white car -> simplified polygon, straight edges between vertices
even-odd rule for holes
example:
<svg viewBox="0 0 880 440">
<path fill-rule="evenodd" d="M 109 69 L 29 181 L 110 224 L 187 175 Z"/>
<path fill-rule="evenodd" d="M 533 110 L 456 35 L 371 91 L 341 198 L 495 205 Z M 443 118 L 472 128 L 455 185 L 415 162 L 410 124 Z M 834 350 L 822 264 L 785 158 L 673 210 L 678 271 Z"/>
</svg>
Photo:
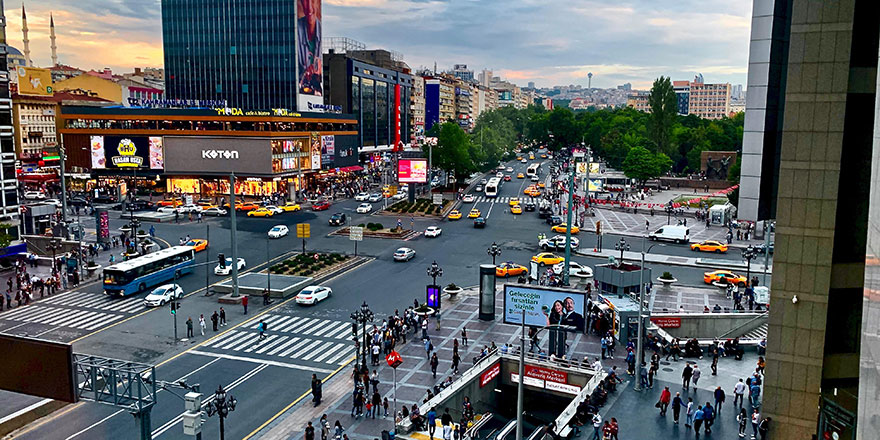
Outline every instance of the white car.
<svg viewBox="0 0 880 440">
<path fill-rule="evenodd" d="M 23 195 L 25 199 L 35 200 L 40 199 L 45 199 L 45 194 L 39 191 L 25 191 Z"/>
<path fill-rule="evenodd" d="M 187 204 L 179 207 L 178 208 L 179 212 L 184 213 L 191 213 L 189 212 L 195 213 L 202 212 L 203 210 L 202 206 L 193 204 Z"/>
<path fill-rule="evenodd" d="M 157 212 L 162 213 L 176 213 L 180 212 L 179 207 L 165 206 L 164 206 L 157 209 Z"/>
<path fill-rule="evenodd" d="M 170 301 L 182 298 L 184 293 L 180 285 L 171 284 L 167 284 L 156 288 L 149 293 L 144 299 L 143 302 L 144 306 L 149 307 L 163 306 Z"/>
<path fill-rule="evenodd" d="M 362 193 L 359 193 L 353 198 L 357 201 L 367 201 L 369 198 L 370 194 L 365 192 L 360 192 Z"/>
<path fill-rule="evenodd" d="M 415 257 L 415 251 L 410 248 L 403 247 L 396 250 L 393 256 L 395 261 L 407 261 Z"/>
<path fill-rule="evenodd" d="M 465 203 L 471 203 L 475 202 L 476 198 L 473 194 L 467 194 L 463 197 L 462 202 Z"/>
<path fill-rule="evenodd" d="M 526 158 L 522 158 L 524 159 L 521 159 L 521 163 L 528 163 L 528 160 Z"/>
<path fill-rule="evenodd" d="M 298 293 L 295 298 L 297 304 L 302 304 L 313 305 L 320 301 L 329 297 L 332 293 L 332 289 L 328 287 L 312 285 L 305 288 Z"/>
<path fill-rule="evenodd" d="M 487 179 L 484 178 L 480 180 L 480 184 L 482 185 L 486 185 L 488 183 Z"/>
<path fill-rule="evenodd" d="M 51 199 L 46 199 L 42 202 L 49 204 L 55 205 L 56 207 L 60 208 L 62 207 L 62 203 L 58 199 L 50 198 Z"/>
<path fill-rule="evenodd" d="M 569 277 L 592 278 L 593 276 L 593 272 L 591 268 L 587 266 L 580 265 L 579 263 L 570 260 L 569 267 Z M 556 264 L 552 267 L 553 273 L 560 276 L 563 272 L 564 266 L 564 262 Z"/>
<path fill-rule="evenodd" d="M 227 257 L 225 267 L 221 267 L 218 263 L 214 270 L 215 275 L 219 275 L 224 276 L 231 274 L 232 264 L 232 258 Z M 240 271 L 244 268 L 246 264 L 244 258 L 238 258 L 238 270 Z"/>
<path fill-rule="evenodd" d="M 439 227 L 435 226 L 429 226 L 425 231 L 424 233 L 425 237 L 437 237 L 441 235 L 442 231 L 443 230 Z"/>
<path fill-rule="evenodd" d="M 211 207 L 203 211 L 203 215 L 221 216 L 225 216 L 227 214 L 227 210 L 222 208 L 216 207 Z"/>
<path fill-rule="evenodd" d="M 539 246 L 542 250 L 546 251 L 551 250 L 564 250 L 566 241 L 564 235 L 557 235 L 550 238 L 546 238 L 539 241 Z M 579 240 L 575 237 L 571 237 L 571 246 L 573 249 L 577 249 L 579 245 Z"/>
<path fill-rule="evenodd" d="M 357 214 L 358 213 L 368 213 L 372 211 L 372 204 L 368 203 L 361 203 L 356 209 Z"/>
<path fill-rule="evenodd" d="M 403 199 L 407 197 L 407 193 L 405 192 L 401 192 L 399 191 L 391 197 L 394 200 L 399 200 Z"/>
<path fill-rule="evenodd" d="M 540 180 L 538 176 L 532 176 L 530 180 L 533 182 L 538 182 Z"/>
<path fill-rule="evenodd" d="M 507 167 L 506 170 L 506 172 L 511 173 L 509 172 L 513 172 L 513 168 L 511 167 Z"/>
<path fill-rule="evenodd" d="M 378 193 L 372 193 L 374 194 L 370 194 L 367 200 L 367 201 L 371 203 L 378 202 L 382 200 L 382 195 Z"/>
<path fill-rule="evenodd" d="M 274 213 L 272 214 L 283 214 L 285 211 L 279 207 L 274 205 L 269 205 L 264 208 L 268 210 L 272 212 Z"/>
<path fill-rule="evenodd" d="M 477 185 L 474 189 L 475 192 L 483 192 L 483 186 L 481 185 Z"/>
<path fill-rule="evenodd" d="M 497 172 L 496 175 L 496 177 L 500 179 L 503 178 L 504 174 L 501 172 Z"/>
<path fill-rule="evenodd" d="M 280 238 L 286 236 L 289 232 L 289 228 L 284 225 L 276 225 L 268 231 L 269 238 Z"/>
</svg>

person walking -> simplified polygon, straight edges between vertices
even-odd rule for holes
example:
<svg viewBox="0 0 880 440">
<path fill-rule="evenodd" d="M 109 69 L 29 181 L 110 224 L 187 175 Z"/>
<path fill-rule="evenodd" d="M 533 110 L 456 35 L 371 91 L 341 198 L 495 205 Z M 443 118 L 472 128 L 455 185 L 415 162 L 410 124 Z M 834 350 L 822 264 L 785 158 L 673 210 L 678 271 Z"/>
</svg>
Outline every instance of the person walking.
<svg viewBox="0 0 880 440">
<path fill-rule="evenodd" d="M 649 379 L 649 371 L 645 368 L 645 364 L 643 361 L 642 366 L 640 373 L 640 378 L 639 378 L 642 388 L 652 388 L 652 380 Z"/>
<path fill-rule="evenodd" d="M 594 434 L 591 440 L 602 440 L 602 437 L 600 433 L 600 429 L 602 428 L 602 419 L 597 410 L 592 417 L 592 421 L 594 430 Z"/>
<path fill-rule="evenodd" d="M 680 411 L 683 404 L 683 401 L 681 397 L 679 392 L 676 392 L 676 394 L 672 401 L 671 405 L 673 412 L 673 420 L 674 424 L 678 424 L 679 422 Z"/>
<path fill-rule="evenodd" d="M 265 322 L 261 319 L 258 324 L 258 331 L 259 333 L 258 340 L 261 340 L 265 338 L 265 333 L 267 329 Z"/>
<path fill-rule="evenodd" d="M 338 419 L 335 423 L 334 430 L 334 435 L 337 439 L 341 439 L 345 430 L 342 426 Z"/>
<path fill-rule="evenodd" d="M 461 333 L 462 342 L 462 346 L 467 347 L 468 345 L 468 340 L 467 331 L 466 327 L 463 327 Z"/>
<path fill-rule="evenodd" d="M 704 419 L 704 412 L 702 408 L 697 405 L 696 410 L 694 414 L 694 423 L 693 425 L 695 433 L 696 438 L 699 438 L 700 433 L 700 429 L 703 423 Z"/>
<path fill-rule="evenodd" d="M 323 414 L 319 421 L 321 432 L 321 440 L 328 440 L 330 429 L 330 425 L 326 414 Z"/>
<path fill-rule="evenodd" d="M 381 395 L 376 391 L 372 394 L 371 403 L 371 410 L 368 414 L 374 419 L 376 418 L 380 411 L 382 403 Z"/>
<path fill-rule="evenodd" d="M 696 393 L 697 392 L 697 388 L 698 382 L 701 376 L 701 371 L 696 363 L 694 363 L 691 375 L 693 377 L 691 377 L 693 384 L 694 392 Z"/>
<path fill-rule="evenodd" d="M 428 335 L 427 331 L 428 327 L 428 320 L 426 316 L 422 321 L 421 324 L 422 337 L 420 337 L 424 340 L 428 339 Z"/>
<path fill-rule="evenodd" d="M 746 386 L 743 381 L 743 379 L 739 379 L 739 382 L 735 385 L 734 390 L 734 400 L 733 405 L 736 406 L 738 400 L 740 408 L 743 406 L 744 396 L 746 390 Z"/>
<path fill-rule="evenodd" d="M 452 359 L 452 367 L 454 374 L 458 374 L 458 368 L 460 361 L 460 357 L 458 352 L 457 350 L 453 352 Z"/>
<path fill-rule="evenodd" d="M 752 407 L 755 408 L 759 407 L 760 403 L 760 397 L 761 389 L 759 385 L 752 381 L 752 384 L 750 388 L 750 399 Z"/>
<path fill-rule="evenodd" d="M 200 314 L 199 320 L 200 332 L 203 337 L 205 335 L 206 327 L 206 323 L 203 314 Z"/>
<path fill-rule="evenodd" d="M 690 365 L 690 362 L 687 361 L 682 373 L 682 387 L 687 391 L 690 385 L 690 381 L 693 373 L 693 370 Z"/>
<path fill-rule="evenodd" d="M 749 418 L 745 408 L 741 408 L 740 412 L 737 416 L 736 419 L 738 423 L 738 431 L 740 439 L 745 437 L 745 432 L 748 422 Z"/>
<path fill-rule="evenodd" d="M 437 415 L 436 412 L 436 408 L 432 407 L 426 415 L 429 436 L 432 440 L 434 437 L 434 433 L 436 430 L 436 419 Z"/>
<path fill-rule="evenodd" d="M 695 412 L 695 406 L 692 398 L 688 396 L 688 402 L 686 408 L 686 420 L 685 427 L 689 429 L 692 425 Z"/>
<path fill-rule="evenodd" d="M 186 320 L 187 332 L 187 338 L 193 338 L 193 322 L 191 317 L 188 317 L 187 322 Z"/>
<path fill-rule="evenodd" d="M 435 379 L 436 379 L 437 368 L 439 364 L 439 360 L 437 356 L 436 352 L 432 354 L 430 361 L 430 365 L 434 380 Z"/>
<path fill-rule="evenodd" d="M 771 417 L 767 417 L 760 422 L 758 426 L 758 431 L 760 435 L 761 440 L 766 440 L 770 427 L 770 423 L 773 419 Z"/>
<path fill-rule="evenodd" d="M 217 311 L 213 311 L 215 312 L 211 315 L 212 327 L 213 331 L 216 332 L 218 331 L 219 317 L 219 315 Z"/>
<path fill-rule="evenodd" d="M 242 295 L 242 299 L 241 303 L 243 307 L 243 314 L 247 315 L 248 303 L 248 295 L 244 295 L 243 297 Z"/>
<path fill-rule="evenodd" d="M 662 391 L 656 407 L 660 409 L 660 415 L 665 417 L 666 411 L 671 399 L 671 393 L 668 387 L 664 387 L 664 390 Z"/>
<path fill-rule="evenodd" d="M 221 327 L 226 326 L 226 313 L 223 307 L 220 307 L 219 316 L 219 324 Z"/>
<path fill-rule="evenodd" d="M 313 403 L 315 407 L 319 405 L 321 401 L 322 395 L 322 381 L 317 378 L 316 374 L 313 374 L 311 381 L 311 389 L 313 396 Z"/>
<path fill-rule="evenodd" d="M 714 410 L 710 404 L 707 401 L 706 404 L 703 408 L 704 421 L 705 431 L 706 434 L 711 433 L 711 427 L 714 423 L 715 415 Z"/>
<path fill-rule="evenodd" d="M 427 359 L 430 359 L 434 347 L 430 339 L 430 338 L 424 340 L 424 347 L 426 351 L 426 355 Z"/>
<path fill-rule="evenodd" d="M 722 405 L 726 398 L 725 392 L 723 390 L 719 385 L 714 392 L 715 410 L 716 414 L 720 416 L 721 410 Z"/>
<path fill-rule="evenodd" d="M 753 434 L 751 438 L 756 439 L 758 435 L 758 428 L 761 421 L 761 418 L 757 408 L 755 408 L 751 417 L 751 422 L 753 430 Z"/>
</svg>

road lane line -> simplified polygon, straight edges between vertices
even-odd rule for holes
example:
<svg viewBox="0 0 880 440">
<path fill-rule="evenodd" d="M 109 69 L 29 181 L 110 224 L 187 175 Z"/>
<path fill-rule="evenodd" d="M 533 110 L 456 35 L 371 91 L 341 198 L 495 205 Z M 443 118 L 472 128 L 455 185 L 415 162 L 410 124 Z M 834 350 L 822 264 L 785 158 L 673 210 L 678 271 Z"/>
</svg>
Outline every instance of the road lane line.
<svg viewBox="0 0 880 440">
<path fill-rule="evenodd" d="M 307 340 L 311 343 L 303 347 L 298 351 L 289 357 L 292 359 L 296 359 L 304 354 L 317 348 L 323 341 L 319 340 Z"/>
<path fill-rule="evenodd" d="M 342 348 L 344 348 L 348 344 L 336 343 L 333 347 L 328 349 L 321 355 L 315 358 L 313 362 L 320 362 L 327 358 Z"/>
<path fill-rule="evenodd" d="M 286 350 L 278 354 L 279 357 L 285 357 L 289 354 L 296 350 L 297 350 L 305 344 L 313 340 L 309 339 L 302 339 L 300 342 Z"/>
<path fill-rule="evenodd" d="M 292 337 L 290 340 L 284 343 L 273 349 L 269 352 L 266 354 L 271 356 L 278 352 L 295 343 L 301 339 L 297 337 Z"/>
<path fill-rule="evenodd" d="M 273 341 L 279 336 L 277 335 L 270 335 L 263 341 L 259 340 L 255 342 L 253 346 L 244 350 L 245 353 L 249 353 L 252 352 L 259 347 L 260 347 L 264 344 L 268 344 Z"/>
<path fill-rule="evenodd" d="M 334 342 L 326 342 L 318 348 L 314 350 L 313 350 L 301 359 L 301 360 L 306 361 L 310 360 L 311 358 L 324 351 L 334 344 Z"/>
<path fill-rule="evenodd" d="M 296 326 L 304 318 L 296 316 L 293 320 L 292 320 L 285 324 L 285 325 L 278 328 L 274 331 L 281 332 L 285 332 L 285 333 L 290 329 Z"/>
<path fill-rule="evenodd" d="M 327 360 L 326 363 L 332 364 L 337 362 L 341 358 L 347 355 L 352 352 L 354 348 L 353 345 L 346 344 L 348 348 L 345 349 L 333 357 Z M 340 361 L 339 365 L 343 365 L 348 363 L 352 359 Z"/>
<path fill-rule="evenodd" d="M 280 336 L 271 343 L 265 345 L 261 348 L 260 349 L 255 351 L 256 354 L 263 354 L 263 353 L 271 348 L 280 344 L 287 340 L 290 336 Z"/>
</svg>

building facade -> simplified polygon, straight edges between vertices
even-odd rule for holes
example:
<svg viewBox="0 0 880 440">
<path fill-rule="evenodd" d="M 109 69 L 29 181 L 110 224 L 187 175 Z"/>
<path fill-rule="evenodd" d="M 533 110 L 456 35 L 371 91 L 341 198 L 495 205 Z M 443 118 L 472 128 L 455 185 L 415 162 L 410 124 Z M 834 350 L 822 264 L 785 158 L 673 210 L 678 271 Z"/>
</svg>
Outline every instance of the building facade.
<svg viewBox="0 0 880 440">
<path fill-rule="evenodd" d="M 472 130 L 475 122 L 475 109 L 473 89 L 468 82 L 461 81 L 457 81 L 455 88 L 455 106 L 456 120 L 461 128 L 466 131 Z"/>
<path fill-rule="evenodd" d="M 55 102 L 50 97 L 34 96 L 24 96 L 13 93 L 12 98 L 13 128 L 15 135 L 15 148 L 18 158 L 24 163 L 33 163 L 41 160 L 45 157 L 57 156 L 58 140 L 56 136 L 56 120 L 55 116 L 56 108 Z"/>
<path fill-rule="evenodd" d="M 466 64 L 455 64 L 451 73 L 455 77 L 465 82 L 469 83 L 474 82 L 474 71 L 469 69 Z"/>
<path fill-rule="evenodd" d="M 691 82 L 689 89 L 688 113 L 706 119 L 720 119 L 728 116 L 730 112 L 730 83 L 724 83 L 708 84 L 700 82 Z"/>
<path fill-rule="evenodd" d="M 424 141 L 425 131 L 425 83 L 424 78 L 418 75 L 413 75 L 413 83 L 411 92 L 410 107 L 410 112 L 411 116 L 410 121 L 410 137 L 412 145 L 419 145 Z"/>
<path fill-rule="evenodd" d="M 455 87 L 453 81 L 446 77 L 442 76 L 425 77 L 425 128 L 426 132 L 432 128 L 434 124 L 450 121 L 456 120 L 455 103 Z"/>
<path fill-rule="evenodd" d="M 690 89 L 690 81 L 673 81 L 673 87 L 676 97 L 678 109 L 678 114 L 682 116 L 687 116 L 689 113 Z"/>
<path fill-rule="evenodd" d="M 651 111 L 650 103 L 649 102 L 650 92 L 641 91 L 639 92 L 630 94 L 627 98 L 627 107 L 630 107 L 640 111 L 647 112 Z"/>
<path fill-rule="evenodd" d="M 257 6 L 250 3 L 231 0 L 193 2 L 189 0 L 162 0 L 162 23 L 166 90 L 169 98 L 192 100 L 225 100 L 230 108 L 265 109 L 278 108 L 297 109 L 298 82 L 297 73 L 297 2 L 284 0 L 265 0 Z"/>
<path fill-rule="evenodd" d="M 379 67 L 350 57 L 346 54 L 330 53 L 324 55 L 325 102 L 329 105 L 339 106 L 343 113 L 350 114 L 356 119 L 359 130 L 357 142 L 362 161 L 369 162 L 369 156 L 383 152 L 392 151 L 399 141 L 404 146 L 410 143 L 411 135 L 411 96 L 413 85 L 412 75 Z"/>
<path fill-rule="evenodd" d="M 754 0 L 743 153 L 740 205 L 745 219 L 775 219 L 775 250 L 770 305 L 762 417 L 772 417 L 771 436 L 786 439 L 872 439 L 878 436 L 880 413 L 880 339 L 876 336 L 880 320 L 880 291 L 877 256 L 880 249 L 880 109 L 878 102 L 878 46 L 880 42 L 880 20 L 874 1 L 848 0 L 819 4 L 806 0 Z"/>
<path fill-rule="evenodd" d="M 8 75 L 0 75 L 0 223 L 11 225 L 4 232 L 10 234 L 15 241 L 19 238 L 18 227 L 20 220 L 20 207 L 17 189 L 16 170 L 16 150 L 14 138 L 13 119 L 13 106 L 9 88 L 10 84 Z M 0 0 L 0 72 L 8 72 L 7 57 L 9 51 L 6 38 L 6 22 L 4 14 L 3 1 Z M 11 247 L 5 250 L 4 254 L 13 253 Z"/>
</svg>

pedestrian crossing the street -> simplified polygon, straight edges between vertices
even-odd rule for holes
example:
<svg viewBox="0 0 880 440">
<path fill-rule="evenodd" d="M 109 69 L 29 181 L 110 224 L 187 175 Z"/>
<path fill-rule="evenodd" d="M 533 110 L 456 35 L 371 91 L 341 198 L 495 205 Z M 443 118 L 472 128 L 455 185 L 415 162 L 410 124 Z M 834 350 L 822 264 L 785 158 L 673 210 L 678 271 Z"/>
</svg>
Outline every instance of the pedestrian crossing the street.
<svg viewBox="0 0 880 440">
<path fill-rule="evenodd" d="M 261 318 L 268 330 L 264 339 L 260 341 L 257 329 L 260 321 L 251 321 L 246 327 L 229 331 L 202 347 L 202 351 L 234 352 L 238 355 L 245 356 L 257 355 L 275 360 L 289 362 L 301 361 L 320 364 L 343 365 L 355 354 L 351 331 L 351 322 L 296 316 L 271 314 Z"/>
</svg>

